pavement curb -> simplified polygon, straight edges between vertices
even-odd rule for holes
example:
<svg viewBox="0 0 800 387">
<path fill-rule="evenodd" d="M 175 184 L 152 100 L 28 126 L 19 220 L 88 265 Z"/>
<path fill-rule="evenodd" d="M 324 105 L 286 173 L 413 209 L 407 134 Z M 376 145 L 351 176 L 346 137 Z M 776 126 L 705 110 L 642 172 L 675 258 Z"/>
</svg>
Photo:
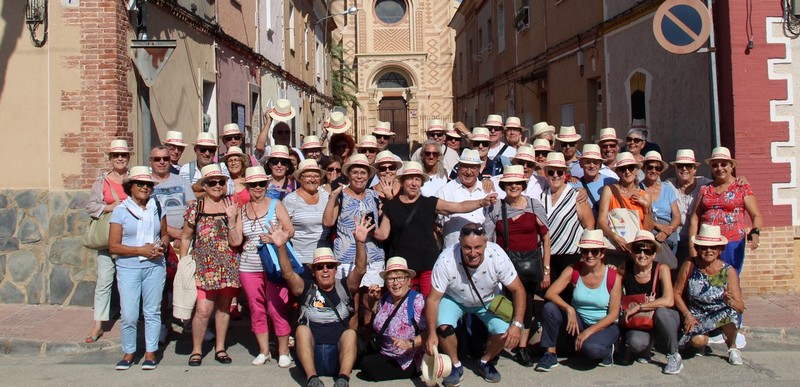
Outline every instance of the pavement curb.
<svg viewBox="0 0 800 387">
<path fill-rule="evenodd" d="M 121 345 L 121 339 L 103 340 L 93 343 L 59 342 L 49 342 L 47 341 L 0 337 L 0 343 L 2 343 L 2 354 L 10 356 L 26 356 L 59 355 L 96 351 L 119 346 Z"/>
<path fill-rule="evenodd" d="M 800 344 L 800 328 L 774 328 L 756 327 L 742 326 L 740 332 L 748 338 L 753 338 L 768 341 L 787 343 L 796 344 Z"/>
</svg>

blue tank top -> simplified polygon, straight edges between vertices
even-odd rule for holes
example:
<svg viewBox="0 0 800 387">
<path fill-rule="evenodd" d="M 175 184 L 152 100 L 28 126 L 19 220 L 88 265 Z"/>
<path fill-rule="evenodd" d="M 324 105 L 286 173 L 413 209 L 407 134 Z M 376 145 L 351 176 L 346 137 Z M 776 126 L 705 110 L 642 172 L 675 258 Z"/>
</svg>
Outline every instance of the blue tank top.
<svg viewBox="0 0 800 387">
<path fill-rule="evenodd" d="M 604 276 L 601 284 L 596 288 L 589 288 L 585 286 L 580 276 L 573 292 L 573 296 L 572 305 L 575 309 L 579 317 L 587 324 L 591 326 L 595 324 L 602 319 L 607 316 L 610 299 L 610 295 L 607 286 L 607 282 L 608 270 L 605 270 Z"/>
</svg>

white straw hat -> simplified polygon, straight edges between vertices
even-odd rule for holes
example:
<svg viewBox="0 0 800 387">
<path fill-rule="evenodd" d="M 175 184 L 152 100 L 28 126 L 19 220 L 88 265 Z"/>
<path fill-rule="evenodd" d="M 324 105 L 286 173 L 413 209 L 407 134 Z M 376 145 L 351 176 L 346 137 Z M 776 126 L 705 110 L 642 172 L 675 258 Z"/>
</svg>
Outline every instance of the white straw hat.
<svg viewBox="0 0 800 387">
<path fill-rule="evenodd" d="M 270 180 L 265 171 L 264 167 L 259 165 L 260 166 L 249 167 L 246 169 L 245 176 L 245 183 L 250 183 Z"/>
<path fill-rule="evenodd" d="M 698 233 L 690 239 L 695 245 L 708 246 L 724 246 L 728 244 L 728 240 L 725 236 L 721 235 L 720 227 L 715 225 L 701 224 Z"/>
<path fill-rule="evenodd" d="M 522 129 L 520 118 L 511 116 L 506 119 L 505 126 L 506 129 L 513 128 Z"/>
<path fill-rule="evenodd" d="M 322 143 L 319 137 L 314 135 L 310 135 L 305 137 L 300 148 L 301 150 L 314 149 L 319 149 L 323 148 Z"/>
<path fill-rule="evenodd" d="M 134 153 L 130 149 L 126 140 L 122 139 L 116 139 L 111 141 L 108 153 L 127 153 L 129 154 Z"/>
<path fill-rule="evenodd" d="M 475 127 L 472 131 L 470 138 L 470 141 L 490 141 L 490 133 L 488 129 L 484 127 Z"/>
<path fill-rule="evenodd" d="M 599 146 L 600 145 L 588 143 L 584 144 L 581 155 L 577 159 L 590 159 L 602 161 L 606 160 L 602 156 L 601 150 Z"/>
<path fill-rule="evenodd" d="M 526 161 L 535 162 L 535 151 L 533 147 L 527 146 L 522 146 L 518 148 L 516 154 L 511 158 L 514 159 L 524 160 Z"/>
<path fill-rule="evenodd" d="M 269 114 L 274 120 L 284 122 L 288 121 L 295 117 L 296 113 L 296 109 L 289 100 L 285 99 L 279 99 L 275 104 L 272 111 Z"/>
<path fill-rule="evenodd" d="M 602 142 L 612 140 L 618 143 L 623 140 L 617 137 L 615 128 L 607 127 L 609 128 L 604 128 L 599 131 L 598 137 L 595 143 L 598 144 Z"/>
<path fill-rule="evenodd" d="M 649 151 L 644 156 L 642 164 L 644 165 L 650 162 L 659 162 L 662 167 L 661 173 L 665 172 L 669 166 L 667 162 L 663 160 L 660 153 L 656 151 Z"/>
<path fill-rule="evenodd" d="M 232 135 L 241 135 L 243 134 L 240 128 L 237 123 L 230 123 L 223 126 L 223 130 L 219 136 L 220 137 L 222 137 Z"/>
<path fill-rule="evenodd" d="M 193 145 L 198 146 L 213 147 L 217 147 L 217 142 L 212 133 L 206 132 L 200 132 L 198 136 Z"/>
<path fill-rule="evenodd" d="M 438 353 L 437 347 L 433 347 L 433 355 L 424 354 L 422 359 L 421 374 L 421 379 L 427 386 L 431 387 L 437 385 L 438 379 L 449 376 L 452 371 L 452 359 L 447 355 Z"/>
<path fill-rule="evenodd" d="M 189 146 L 183 140 L 183 136 L 182 132 L 178 131 L 167 131 L 165 140 L 161 143 L 164 145 L 171 145 L 183 147 Z"/>
<path fill-rule="evenodd" d="M 731 153 L 729 149 L 725 147 L 720 146 L 713 149 L 712 152 L 711 157 L 705 160 L 708 165 L 710 165 L 712 161 L 726 161 L 731 162 L 735 168 L 737 161 L 731 157 Z"/>
<path fill-rule="evenodd" d="M 500 115 L 494 114 L 490 114 L 489 116 L 488 114 L 486 121 L 483 126 L 486 127 L 504 127 L 503 123 L 502 118 Z"/>
<path fill-rule="evenodd" d="M 326 130 L 332 133 L 337 134 L 346 132 L 350 128 L 352 124 L 351 120 L 342 112 L 335 111 L 330 114 L 329 121 L 325 125 Z"/>
<path fill-rule="evenodd" d="M 581 135 L 576 133 L 576 130 L 574 126 L 562 126 L 559 131 L 559 132 L 555 137 L 556 140 L 560 142 L 576 142 L 581 139 Z"/>
<path fill-rule="evenodd" d="M 675 165 L 676 164 L 692 164 L 698 166 L 701 164 L 696 160 L 694 151 L 691 149 L 679 149 L 676 153 L 676 158 L 671 164 Z"/>
<path fill-rule="evenodd" d="M 128 174 L 123 181 L 126 183 L 132 181 L 138 181 L 158 183 L 152 178 L 149 167 L 145 166 L 135 166 L 130 168 Z"/>
<path fill-rule="evenodd" d="M 536 137 L 542 134 L 549 132 L 554 132 L 554 128 L 550 126 L 547 122 L 539 122 L 533 125 L 533 136 Z"/>
<path fill-rule="evenodd" d="M 294 179 L 299 181 L 300 176 L 304 173 L 310 171 L 318 172 L 322 176 L 322 171 L 318 164 L 316 160 L 312 158 L 308 158 L 300 162 L 297 169 L 293 174 Z"/>
<path fill-rule="evenodd" d="M 391 124 L 388 122 L 381 121 L 377 121 L 377 122 L 371 134 L 374 136 L 378 135 L 387 136 L 394 136 L 395 134 L 391 129 Z"/>
<path fill-rule="evenodd" d="M 524 177 L 524 167 L 521 165 L 511 165 L 503 167 L 503 172 L 502 176 L 499 181 L 500 183 L 517 182 L 526 182 L 529 180 Z"/>
<path fill-rule="evenodd" d="M 589 249 L 594 248 L 609 248 L 605 241 L 602 230 L 596 229 L 598 230 L 584 230 L 584 231 L 579 241 L 578 246 L 580 248 L 585 248 Z"/>
</svg>

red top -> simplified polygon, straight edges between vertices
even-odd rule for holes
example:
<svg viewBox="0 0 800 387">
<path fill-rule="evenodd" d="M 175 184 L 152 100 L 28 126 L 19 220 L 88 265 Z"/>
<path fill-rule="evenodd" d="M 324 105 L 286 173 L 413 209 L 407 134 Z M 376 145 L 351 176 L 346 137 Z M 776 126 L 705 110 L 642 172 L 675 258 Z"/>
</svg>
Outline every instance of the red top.
<svg viewBox="0 0 800 387">
<path fill-rule="evenodd" d="M 538 223 L 537 218 L 533 213 L 525 212 L 516 219 L 508 218 L 509 232 L 509 251 L 528 251 L 537 250 L 539 235 L 545 235 L 548 231 L 547 227 Z M 496 239 L 498 244 L 505 249 L 503 234 L 503 222 L 501 217 L 496 224 Z"/>
<path fill-rule="evenodd" d="M 128 197 L 125 193 L 122 184 L 114 182 L 110 179 L 106 178 L 103 187 L 103 201 L 107 204 L 111 204 L 116 201 L 111 193 L 111 189 L 115 189 L 114 190 L 120 202 L 124 200 Z"/>
<path fill-rule="evenodd" d="M 722 193 L 716 193 L 715 188 L 711 185 L 703 186 L 700 191 L 702 199 L 701 204 L 701 215 L 700 220 L 702 224 L 716 225 L 720 227 L 721 234 L 727 238 L 730 242 L 742 240 L 745 236 L 745 228 L 744 215 L 745 211 L 744 200 L 747 196 L 754 195 L 749 184 L 741 185 L 734 181 Z"/>
</svg>

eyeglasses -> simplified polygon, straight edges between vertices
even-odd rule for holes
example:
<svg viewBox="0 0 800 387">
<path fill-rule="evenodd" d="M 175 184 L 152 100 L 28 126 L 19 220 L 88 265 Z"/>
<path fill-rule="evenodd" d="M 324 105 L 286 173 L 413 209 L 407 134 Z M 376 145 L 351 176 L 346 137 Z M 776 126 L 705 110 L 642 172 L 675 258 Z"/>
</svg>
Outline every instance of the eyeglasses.
<svg viewBox="0 0 800 387">
<path fill-rule="evenodd" d="M 576 147 L 577 143 L 575 142 L 561 142 L 560 141 L 561 147 L 565 148 Z"/>
<path fill-rule="evenodd" d="M 302 174 L 300 177 L 301 179 L 306 180 L 315 180 L 320 178 L 320 176 L 318 174 L 314 173 L 309 173 L 305 174 Z"/>
<path fill-rule="evenodd" d="M 443 132 L 430 132 L 428 137 L 437 138 L 445 136 L 445 133 Z"/>
<path fill-rule="evenodd" d="M 663 170 L 663 166 L 660 164 L 648 164 L 646 167 L 647 170 L 650 170 L 659 172 Z"/>
<path fill-rule="evenodd" d="M 494 132 L 503 131 L 504 128 L 502 127 L 495 126 L 491 126 L 486 128 L 491 132 L 494 133 Z"/>
<path fill-rule="evenodd" d="M 151 157 L 150 160 L 157 163 L 160 162 L 166 162 L 170 161 L 170 157 L 166 156 L 168 157 Z"/>
<path fill-rule="evenodd" d="M 230 135 L 226 136 L 223 136 L 223 141 L 226 142 L 233 140 L 241 141 L 242 137 L 241 135 Z"/>
<path fill-rule="evenodd" d="M 486 148 L 489 147 L 490 143 L 489 141 L 473 141 L 472 143 L 475 148 L 479 148 L 482 147 Z"/>
<path fill-rule="evenodd" d="M 380 172 L 395 171 L 396 171 L 397 167 L 393 164 L 389 165 L 379 166 L 379 168 L 378 168 Z"/>
<path fill-rule="evenodd" d="M 265 188 L 268 184 L 268 182 L 266 181 L 259 181 L 257 182 L 247 183 L 247 186 L 251 188 L 257 188 L 255 187 L 261 188 Z"/>
<path fill-rule="evenodd" d="M 536 163 L 532 161 L 522 160 L 514 160 L 511 164 L 524 166 L 530 168 L 534 168 L 536 165 Z"/>
<path fill-rule="evenodd" d="M 389 140 L 390 138 L 390 136 L 386 135 L 375 135 L 375 138 L 378 140 Z"/>
<path fill-rule="evenodd" d="M 408 279 L 409 279 L 409 276 L 403 276 L 399 277 L 385 278 L 385 281 L 388 283 L 399 283 L 403 282 Z"/>
<path fill-rule="evenodd" d="M 134 183 L 137 187 L 138 188 L 142 189 L 143 188 L 153 189 L 153 188 L 155 184 L 152 182 L 147 182 L 135 181 Z"/>
<path fill-rule="evenodd" d="M 709 165 L 713 168 L 711 169 L 721 168 L 719 167 L 724 168 L 728 167 L 730 163 L 726 162 L 714 162 Z"/>
<path fill-rule="evenodd" d="M 485 235 L 485 231 L 484 227 L 479 225 L 473 224 L 467 224 L 467 225 L 463 227 L 460 231 L 460 235 L 463 237 L 473 234 L 479 236 Z"/>
<path fill-rule="evenodd" d="M 320 271 L 325 269 L 329 270 L 333 270 L 336 269 L 337 265 L 336 263 L 326 263 L 314 264 L 313 267 L 315 271 Z"/>
<path fill-rule="evenodd" d="M 675 164 L 675 166 L 677 169 L 681 169 L 692 170 L 696 168 L 697 167 L 693 164 Z"/>
<path fill-rule="evenodd" d="M 638 144 L 644 142 L 644 140 L 640 138 L 628 137 L 626 137 L 626 142 L 632 142 Z"/>
<path fill-rule="evenodd" d="M 342 171 L 342 169 L 341 168 L 329 167 L 325 169 L 327 170 L 326 171 L 330 173 L 331 172 L 341 173 Z"/>
<path fill-rule="evenodd" d="M 592 159 L 583 159 L 582 158 L 581 163 L 589 165 L 600 165 L 602 162 L 600 160 Z"/>
<path fill-rule="evenodd" d="M 637 169 L 637 166 L 634 164 L 633 164 L 625 166 L 617 167 L 617 172 L 623 173 L 628 172 L 632 172 Z"/>
<path fill-rule="evenodd" d="M 211 188 L 212 187 L 220 186 L 225 185 L 225 180 L 206 180 L 204 183 L 204 185 Z"/>
<path fill-rule="evenodd" d="M 439 156 L 439 152 L 435 151 L 425 151 L 423 153 L 425 157 L 437 157 Z"/>
<path fill-rule="evenodd" d="M 584 255 L 598 256 L 602 251 L 604 249 L 596 248 L 581 248 L 580 251 L 581 254 Z"/>
<path fill-rule="evenodd" d="M 244 162 L 237 156 L 233 156 L 235 157 L 230 157 L 225 161 L 230 164 L 236 163 L 241 164 Z"/>
<path fill-rule="evenodd" d="M 202 148 L 197 148 L 198 153 L 206 153 L 213 154 L 216 152 L 216 148 L 212 147 L 200 147 Z"/>
<path fill-rule="evenodd" d="M 556 175 L 560 177 L 565 175 L 565 171 L 560 169 L 548 169 L 547 172 L 548 176 L 552 176 L 551 177 Z"/>
<path fill-rule="evenodd" d="M 292 163 L 291 162 L 290 160 L 281 159 L 273 158 L 268 161 L 269 166 L 278 166 L 276 165 L 288 166 Z"/>
<path fill-rule="evenodd" d="M 110 155 L 109 155 L 111 159 L 120 158 L 128 158 L 130 154 L 126 153 L 110 153 Z"/>
<path fill-rule="evenodd" d="M 651 247 L 647 246 L 633 246 L 633 253 L 636 254 L 643 253 L 646 255 L 652 255 L 655 253 L 655 249 Z"/>
</svg>

